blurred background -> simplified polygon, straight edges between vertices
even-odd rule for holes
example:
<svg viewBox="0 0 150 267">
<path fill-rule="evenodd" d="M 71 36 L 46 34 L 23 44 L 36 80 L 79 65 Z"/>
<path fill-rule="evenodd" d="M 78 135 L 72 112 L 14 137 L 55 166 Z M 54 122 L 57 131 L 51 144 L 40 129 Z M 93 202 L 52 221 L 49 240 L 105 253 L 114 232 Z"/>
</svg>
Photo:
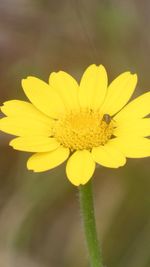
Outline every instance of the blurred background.
<svg viewBox="0 0 150 267">
<path fill-rule="evenodd" d="M 1 106 L 4 101 L 11 99 L 26 99 L 20 84 L 21 79 L 29 75 L 34 75 L 47 81 L 50 72 L 61 70 L 67 71 L 79 80 L 86 67 L 91 63 L 104 64 L 108 72 L 110 81 L 123 71 L 129 70 L 138 73 L 139 78 L 138 87 L 134 97 L 150 89 L 150 65 L 149 61 L 150 49 L 150 1 L 130 0 L 65 0 L 59 1 L 45 0 L 0 0 L 0 98 Z M 81 227 L 77 188 L 73 187 L 65 177 L 65 165 L 48 172 L 37 174 L 27 171 L 26 166 L 26 160 L 30 156 L 26 153 L 16 151 L 9 147 L 8 143 L 11 137 L 1 132 L 0 143 L 0 267 L 78 267 L 88 267 L 87 255 L 85 247 L 83 231 Z M 104 262 L 107 267 L 150 267 L 150 178 L 149 159 L 130 159 L 125 167 L 115 170 L 104 168 L 97 168 L 94 179 L 95 202 L 98 232 L 102 241 Z"/>
</svg>

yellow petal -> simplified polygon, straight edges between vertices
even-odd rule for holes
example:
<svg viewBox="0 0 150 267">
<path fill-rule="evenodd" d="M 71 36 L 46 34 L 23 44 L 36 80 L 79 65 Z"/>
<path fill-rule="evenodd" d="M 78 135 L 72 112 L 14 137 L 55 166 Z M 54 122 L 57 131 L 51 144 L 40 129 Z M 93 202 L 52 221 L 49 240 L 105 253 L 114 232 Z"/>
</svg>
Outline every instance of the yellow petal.
<svg viewBox="0 0 150 267">
<path fill-rule="evenodd" d="M 20 116 L 22 117 L 6 117 L 1 119 L 0 122 L 0 130 L 13 135 L 20 136 L 26 136 L 37 135 L 50 136 L 51 134 L 51 124 L 49 124 L 44 122 L 40 119 L 38 120 L 37 118 L 36 120 L 33 118 L 25 116 Z"/>
<path fill-rule="evenodd" d="M 82 78 L 81 80 L 79 92 L 79 99 L 81 107 L 88 107 L 93 109 L 97 109 L 100 107 L 104 100 L 104 98 L 106 94 L 108 80 L 107 78 L 107 74 L 105 69 L 102 65 L 98 66 L 94 65 L 89 66 L 84 73 Z"/>
<path fill-rule="evenodd" d="M 92 153 L 92 155 L 95 161 L 99 164 L 106 167 L 113 168 L 117 168 L 121 166 L 125 165 L 126 161 L 125 157 L 120 151 L 117 146 L 114 145 L 109 141 L 106 145 L 93 148 Z"/>
<path fill-rule="evenodd" d="M 69 159 L 67 163 L 66 170 L 67 176 L 71 183 L 77 186 L 78 186 L 81 184 L 83 185 L 87 183 L 92 176 L 94 172 L 95 168 L 95 163 L 93 160 L 90 152 L 86 150 L 81 150 L 83 151 L 76 151 Z"/>
<path fill-rule="evenodd" d="M 146 116 L 150 113 L 150 92 L 148 92 L 138 97 L 132 101 L 119 112 L 113 119 L 119 122 L 123 120 L 127 120 L 132 118 L 136 118 L 136 119 L 145 117 Z"/>
<path fill-rule="evenodd" d="M 142 137 L 150 136 L 150 120 L 149 118 L 146 118 L 142 119 L 134 119 L 124 120 L 119 123 L 118 124 L 116 128 L 114 129 L 113 133 L 114 135 L 119 137 L 124 136 L 130 135 L 135 136 L 144 136 Z"/>
<path fill-rule="evenodd" d="M 131 72 L 125 72 L 117 77 L 109 86 L 107 92 L 107 94 L 104 103 L 101 108 L 101 111 L 105 114 L 113 115 L 119 111 L 128 101 L 132 95 L 134 91 L 135 87 L 137 83 L 137 75 L 135 74 L 133 75 L 129 73 Z"/>
<path fill-rule="evenodd" d="M 31 152 L 46 152 L 54 150 L 60 146 L 60 145 L 56 140 L 55 138 L 50 138 L 42 136 L 34 136 L 30 137 L 31 136 L 27 137 L 19 137 L 12 140 L 9 144 L 11 146 L 15 149 L 17 150 Z"/>
<path fill-rule="evenodd" d="M 49 79 L 49 83 L 52 88 L 57 92 L 63 101 L 64 104 L 67 110 L 74 109 L 79 109 L 78 90 L 79 87 L 75 79 L 71 76 L 65 72 L 61 71 L 57 72 L 53 72 L 50 76 Z"/>
<path fill-rule="evenodd" d="M 15 100 L 12 100 L 4 102 L 2 107 L 1 108 L 2 112 L 7 116 L 26 116 L 37 119 L 39 120 L 39 119 L 47 123 L 51 123 L 52 121 L 52 119 L 47 116 L 43 113 L 41 112 L 30 103 L 25 101 Z"/>
<path fill-rule="evenodd" d="M 22 82 L 22 86 L 26 95 L 36 108 L 43 112 L 45 114 L 53 118 L 58 118 L 61 113 L 65 111 L 65 108 L 62 101 L 56 91 L 46 83 L 43 81 L 35 77 L 28 77 L 27 79 L 23 79 Z"/>
<path fill-rule="evenodd" d="M 40 172 L 49 170 L 56 167 L 57 166 L 61 164 L 68 158 L 69 154 L 69 149 L 61 146 L 55 150 L 51 152 L 39 153 L 37 153 L 33 155 L 29 158 L 27 163 L 27 167 L 29 170 L 33 170 L 35 172 Z"/>
<path fill-rule="evenodd" d="M 124 137 L 120 137 L 112 139 L 113 143 L 119 148 L 126 157 L 131 158 L 141 158 L 150 156 L 150 140 L 146 138 L 142 137 L 132 136 L 122 136 Z"/>
</svg>

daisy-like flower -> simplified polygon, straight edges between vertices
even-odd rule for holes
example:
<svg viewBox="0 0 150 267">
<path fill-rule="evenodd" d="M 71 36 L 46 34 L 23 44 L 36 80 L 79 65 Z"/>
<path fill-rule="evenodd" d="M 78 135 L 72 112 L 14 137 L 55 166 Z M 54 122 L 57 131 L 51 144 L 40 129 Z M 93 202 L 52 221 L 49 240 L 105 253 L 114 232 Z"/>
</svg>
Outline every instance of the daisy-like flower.
<svg viewBox="0 0 150 267">
<path fill-rule="evenodd" d="M 150 140 L 147 138 L 150 134 L 150 118 L 145 117 L 150 113 L 150 92 L 145 93 L 128 104 L 127 103 L 134 91 L 137 81 L 137 75 L 126 72 L 120 75 L 108 85 L 107 73 L 103 65 L 97 66 L 93 64 L 87 68 L 82 77 L 79 85 L 73 77 L 62 71 L 52 73 L 49 78 L 49 84 L 35 77 L 28 77 L 22 80 L 22 86 L 25 93 L 31 103 L 18 100 L 13 100 L 5 102 L 1 109 L 6 116 L 0 120 L 0 130 L 18 136 L 10 142 L 10 146 L 18 150 L 31 152 L 35 153 L 28 159 L 27 168 L 36 172 L 46 171 L 59 165 L 68 159 L 66 166 L 66 174 L 71 183 L 77 186 L 87 183 L 94 173 L 96 163 L 109 168 L 117 168 L 126 164 L 126 158 L 138 158 L 150 156 Z"/>
</svg>

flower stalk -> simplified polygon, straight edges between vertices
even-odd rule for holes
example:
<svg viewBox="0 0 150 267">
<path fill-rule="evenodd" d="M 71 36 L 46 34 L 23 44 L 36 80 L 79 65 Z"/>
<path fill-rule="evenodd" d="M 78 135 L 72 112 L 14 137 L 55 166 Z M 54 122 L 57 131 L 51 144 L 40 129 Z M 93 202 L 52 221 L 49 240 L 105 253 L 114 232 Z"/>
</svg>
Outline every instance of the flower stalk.
<svg viewBox="0 0 150 267">
<path fill-rule="evenodd" d="M 98 241 L 96 226 L 94 211 L 93 195 L 92 190 L 92 182 L 90 181 L 85 185 L 83 185 L 79 186 L 80 206 L 84 229 L 86 242 L 89 255 L 90 265 L 92 267 L 103 267 L 102 261 L 102 257 L 101 252 L 100 245 Z"/>
</svg>

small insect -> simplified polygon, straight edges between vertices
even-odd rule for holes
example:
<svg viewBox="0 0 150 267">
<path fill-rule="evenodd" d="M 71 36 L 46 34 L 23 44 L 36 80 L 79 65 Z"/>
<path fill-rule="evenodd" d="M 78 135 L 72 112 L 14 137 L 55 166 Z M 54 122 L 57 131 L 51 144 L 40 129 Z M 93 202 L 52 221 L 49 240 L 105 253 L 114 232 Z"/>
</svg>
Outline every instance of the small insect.
<svg viewBox="0 0 150 267">
<path fill-rule="evenodd" d="M 109 125 L 112 119 L 110 115 L 108 114 L 104 114 L 102 120 L 106 122 L 107 125 Z"/>
</svg>

